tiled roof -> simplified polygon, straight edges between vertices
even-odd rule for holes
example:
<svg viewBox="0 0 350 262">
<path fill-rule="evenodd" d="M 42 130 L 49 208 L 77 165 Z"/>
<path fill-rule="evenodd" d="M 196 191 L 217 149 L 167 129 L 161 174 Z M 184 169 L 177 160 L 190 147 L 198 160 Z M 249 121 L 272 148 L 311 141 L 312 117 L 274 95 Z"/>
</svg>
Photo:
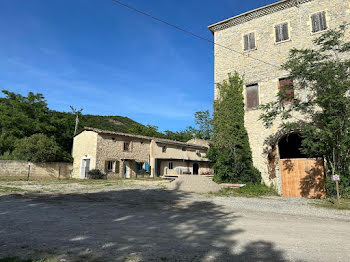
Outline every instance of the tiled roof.
<svg viewBox="0 0 350 262">
<path fill-rule="evenodd" d="M 157 143 L 168 144 L 177 145 L 187 147 L 202 149 L 206 149 L 209 148 L 205 146 L 188 143 L 172 140 L 159 138 L 144 136 L 140 135 L 136 135 L 112 131 L 103 130 L 95 128 L 87 127 L 83 127 L 85 128 L 75 135 L 76 136 L 83 132 L 84 131 L 91 131 L 95 132 L 99 134 L 105 134 L 122 136 L 127 137 L 140 139 L 149 141 L 153 140 Z"/>
<path fill-rule="evenodd" d="M 283 0 L 258 8 L 244 13 L 224 20 L 214 24 L 208 26 L 209 30 L 213 33 L 230 27 L 233 26 L 247 22 L 256 18 L 271 14 L 279 11 L 285 9 L 296 6 L 300 6 L 298 5 L 308 2 L 313 1 L 315 0 Z"/>
</svg>

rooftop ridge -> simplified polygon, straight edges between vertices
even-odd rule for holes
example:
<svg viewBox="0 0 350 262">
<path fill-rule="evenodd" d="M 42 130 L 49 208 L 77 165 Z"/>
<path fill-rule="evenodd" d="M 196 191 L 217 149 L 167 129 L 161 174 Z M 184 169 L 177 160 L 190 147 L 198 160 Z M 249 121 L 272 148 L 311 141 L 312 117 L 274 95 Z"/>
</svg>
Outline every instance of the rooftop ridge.
<svg viewBox="0 0 350 262">
<path fill-rule="evenodd" d="M 296 6 L 297 8 L 301 4 L 315 0 L 282 0 L 268 5 L 266 5 L 258 8 L 238 15 L 221 21 L 210 25 L 209 24 L 208 28 L 212 33 L 229 28 L 229 27 L 244 23 L 257 18 L 273 13 L 289 8 Z"/>
<path fill-rule="evenodd" d="M 84 131 L 92 131 L 98 133 L 107 134 L 124 136 L 129 137 L 137 138 L 151 141 L 152 140 L 159 143 L 175 144 L 179 145 L 192 147 L 199 148 L 208 148 L 208 147 L 200 145 L 193 144 L 185 142 L 182 142 L 174 140 L 159 138 L 146 136 L 130 134 L 126 133 L 112 131 L 104 130 L 96 128 L 88 127 L 84 127 L 81 131 L 74 136 L 74 137 L 78 135 Z"/>
</svg>

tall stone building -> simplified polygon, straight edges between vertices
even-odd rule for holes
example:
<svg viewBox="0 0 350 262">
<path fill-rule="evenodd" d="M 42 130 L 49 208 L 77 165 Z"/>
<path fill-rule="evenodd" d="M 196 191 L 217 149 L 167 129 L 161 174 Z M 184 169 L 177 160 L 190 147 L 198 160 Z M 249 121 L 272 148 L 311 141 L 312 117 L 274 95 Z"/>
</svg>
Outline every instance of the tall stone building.
<svg viewBox="0 0 350 262">
<path fill-rule="evenodd" d="M 288 179 L 298 187 L 299 181 L 291 181 L 295 178 L 286 177 L 284 182 L 280 159 L 296 157 L 292 153 L 298 151 L 299 140 L 297 135 L 291 135 L 289 138 L 279 130 L 280 121 L 276 121 L 272 128 L 266 130 L 259 118 L 261 112 L 258 108 L 259 105 L 270 102 L 276 98 L 281 86 L 291 83 L 287 80 L 288 72 L 281 71 L 280 66 L 286 61 L 290 49 L 295 48 L 301 49 L 313 46 L 313 40 L 329 29 L 335 29 L 345 23 L 350 24 L 350 0 L 283 0 L 236 16 L 208 26 L 210 30 L 214 35 L 215 44 L 215 84 L 227 79 L 227 74 L 236 71 L 244 77 L 245 89 L 244 93 L 245 101 L 245 125 L 248 132 L 252 151 L 254 164 L 261 172 L 264 183 L 268 185 L 273 184 L 281 194 L 288 195 L 289 186 L 285 183 Z M 274 136 L 276 145 L 267 141 Z M 215 100 L 219 95 L 215 86 Z M 295 97 L 306 94 L 294 93 Z M 306 160 L 300 166 L 307 165 Z M 236 50 L 242 54 L 229 50 L 230 49 Z M 348 29 L 346 38 L 350 36 Z M 300 154 L 297 158 L 303 158 Z"/>
</svg>

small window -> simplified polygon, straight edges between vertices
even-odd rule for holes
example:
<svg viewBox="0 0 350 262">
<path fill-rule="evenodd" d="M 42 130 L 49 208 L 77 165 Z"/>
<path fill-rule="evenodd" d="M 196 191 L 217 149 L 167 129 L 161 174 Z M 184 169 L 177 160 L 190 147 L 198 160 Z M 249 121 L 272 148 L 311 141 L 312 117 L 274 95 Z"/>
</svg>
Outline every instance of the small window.
<svg viewBox="0 0 350 262">
<path fill-rule="evenodd" d="M 254 85 L 250 85 L 246 86 L 246 108 L 250 109 L 255 108 L 257 108 L 259 105 L 259 97 L 258 84 L 252 84 Z"/>
<path fill-rule="evenodd" d="M 113 167 L 114 161 L 107 161 L 107 166 L 106 171 L 109 172 L 113 172 Z"/>
<path fill-rule="evenodd" d="M 275 26 L 276 41 L 277 43 L 280 42 L 285 41 L 289 39 L 288 24 L 289 23 L 284 23 Z"/>
<path fill-rule="evenodd" d="M 114 141 L 116 141 L 115 137 L 112 137 L 112 141 L 116 142 Z"/>
<path fill-rule="evenodd" d="M 165 146 L 162 147 L 162 152 L 165 153 L 167 149 L 167 147 Z"/>
<path fill-rule="evenodd" d="M 312 26 L 312 32 L 314 33 L 328 29 L 327 28 L 326 15 L 324 11 L 322 12 L 316 13 L 311 16 Z"/>
<path fill-rule="evenodd" d="M 254 32 L 244 35 L 244 49 L 245 51 L 250 50 L 256 49 L 255 40 L 255 33 Z"/>
<path fill-rule="evenodd" d="M 182 147 L 182 151 L 186 151 L 186 147 Z"/>
<path fill-rule="evenodd" d="M 284 78 L 279 80 L 280 94 L 282 95 L 282 99 L 281 102 L 284 103 L 292 102 L 294 98 L 294 90 L 293 83 L 292 79 L 286 78 Z"/>
<path fill-rule="evenodd" d="M 168 165 L 168 169 L 173 169 L 173 162 L 169 162 Z"/>
<path fill-rule="evenodd" d="M 125 151 L 130 151 L 130 142 L 124 142 L 123 149 Z"/>
<path fill-rule="evenodd" d="M 136 162 L 136 170 L 138 171 L 142 171 L 143 169 L 143 163 L 141 162 Z"/>
</svg>

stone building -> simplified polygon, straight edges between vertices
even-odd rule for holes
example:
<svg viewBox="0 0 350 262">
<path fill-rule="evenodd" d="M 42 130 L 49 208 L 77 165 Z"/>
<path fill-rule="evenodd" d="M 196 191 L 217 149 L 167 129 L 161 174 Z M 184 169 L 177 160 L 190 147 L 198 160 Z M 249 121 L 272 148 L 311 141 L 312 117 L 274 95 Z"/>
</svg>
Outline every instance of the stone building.
<svg viewBox="0 0 350 262">
<path fill-rule="evenodd" d="M 198 139 L 193 139 L 185 143 L 171 140 L 107 131 L 91 128 L 85 128 L 74 137 L 73 150 L 73 156 L 74 160 L 73 167 L 73 178 L 86 178 L 87 172 L 93 169 L 98 169 L 103 172 L 107 173 L 109 178 L 128 178 L 135 177 L 173 175 L 192 174 L 196 175 L 205 174 L 210 171 L 210 165 L 209 160 L 205 157 L 210 142 Z"/>
<path fill-rule="evenodd" d="M 280 121 L 276 121 L 272 128 L 266 130 L 259 118 L 261 112 L 258 108 L 259 105 L 270 102 L 276 98 L 281 86 L 292 83 L 288 80 L 288 73 L 281 70 L 279 66 L 286 61 L 290 49 L 295 48 L 301 49 L 313 46 L 313 40 L 327 30 L 339 28 L 340 24 L 350 24 L 350 0 L 282 0 L 222 21 L 209 26 L 210 31 L 214 34 L 215 48 L 215 84 L 227 79 L 227 74 L 236 71 L 244 77 L 245 89 L 244 93 L 246 110 L 245 117 L 245 125 L 248 132 L 252 151 L 254 164 L 261 172 L 264 183 L 268 185 L 273 184 L 282 195 L 294 195 L 289 192 L 291 187 L 299 187 L 299 180 L 292 178 L 288 174 L 284 174 L 283 163 L 279 160 L 296 158 L 302 169 L 308 164 L 306 159 L 301 163 L 302 155 L 296 156 L 292 152 L 297 152 L 300 138 L 296 133 L 288 136 L 279 129 Z M 297 96 L 302 96 L 306 93 L 296 94 L 292 88 L 289 92 Z M 219 96 L 217 88 L 215 88 L 215 100 Z M 305 177 L 306 167 L 300 176 Z M 347 34 L 348 40 L 350 35 L 348 29 Z"/>
</svg>

